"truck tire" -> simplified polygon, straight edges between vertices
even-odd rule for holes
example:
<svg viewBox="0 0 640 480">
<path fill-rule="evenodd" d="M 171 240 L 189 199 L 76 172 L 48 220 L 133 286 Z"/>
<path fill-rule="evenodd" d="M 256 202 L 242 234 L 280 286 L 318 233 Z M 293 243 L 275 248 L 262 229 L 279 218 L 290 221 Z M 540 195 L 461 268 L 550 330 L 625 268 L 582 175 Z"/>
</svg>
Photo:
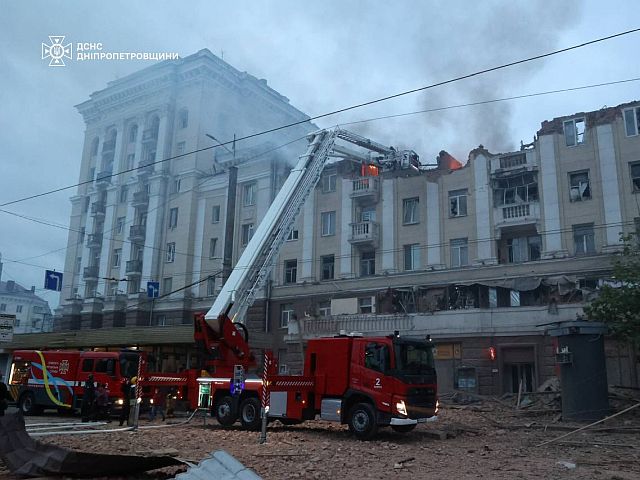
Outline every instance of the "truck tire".
<svg viewBox="0 0 640 480">
<path fill-rule="evenodd" d="M 360 440 L 369 440 L 376 434 L 378 429 L 376 412 L 373 406 L 368 403 L 357 403 L 351 409 L 348 418 L 348 423 L 350 431 Z"/>
<path fill-rule="evenodd" d="M 33 392 L 24 392 L 19 399 L 18 403 L 18 407 L 21 412 L 25 415 L 32 415 L 37 414 L 40 410 L 35 401 L 35 397 Z"/>
<path fill-rule="evenodd" d="M 239 415 L 241 423 L 244 429 L 256 431 L 260 429 L 261 423 L 261 403 L 256 397 L 249 397 L 242 401 L 240 408 L 240 413 Z"/>
<path fill-rule="evenodd" d="M 214 413 L 217 420 L 222 426 L 228 427 L 232 425 L 236 422 L 238 415 L 235 406 L 235 400 L 230 396 L 222 396 L 218 398 L 214 407 Z"/>
<path fill-rule="evenodd" d="M 401 433 L 406 433 L 410 432 L 416 428 L 417 424 L 410 424 L 408 425 L 391 425 L 392 429 L 396 432 Z"/>
</svg>

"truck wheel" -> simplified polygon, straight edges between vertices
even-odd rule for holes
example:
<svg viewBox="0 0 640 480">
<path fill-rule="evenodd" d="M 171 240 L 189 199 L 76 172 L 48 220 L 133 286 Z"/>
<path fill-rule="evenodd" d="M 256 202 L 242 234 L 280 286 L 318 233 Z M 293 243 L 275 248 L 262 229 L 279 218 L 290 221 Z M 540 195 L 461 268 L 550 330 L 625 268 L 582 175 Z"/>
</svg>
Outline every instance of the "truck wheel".
<svg viewBox="0 0 640 480">
<path fill-rule="evenodd" d="M 261 425 L 261 403 L 256 397 L 249 397 L 242 402 L 240 408 L 240 420 L 243 427 L 248 430 L 259 430 Z"/>
<path fill-rule="evenodd" d="M 21 412 L 25 415 L 32 415 L 37 414 L 39 410 L 36 405 L 34 393 L 30 392 L 25 392 L 20 398 L 18 403 L 18 407 Z"/>
<path fill-rule="evenodd" d="M 235 406 L 235 400 L 230 396 L 224 396 L 219 398 L 215 405 L 214 409 L 214 413 L 217 420 L 220 424 L 226 427 L 233 425 L 237 419 L 237 414 Z"/>
<path fill-rule="evenodd" d="M 417 424 L 409 424 L 407 425 L 391 425 L 392 429 L 396 432 L 401 433 L 406 433 L 410 432 L 416 428 Z"/>
<path fill-rule="evenodd" d="M 349 413 L 348 423 L 350 431 L 360 440 L 367 440 L 372 438 L 377 432 L 378 428 L 375 410 L 373 406 L 368 403 L 358 403 L 352 407 Z"/>
</svg>

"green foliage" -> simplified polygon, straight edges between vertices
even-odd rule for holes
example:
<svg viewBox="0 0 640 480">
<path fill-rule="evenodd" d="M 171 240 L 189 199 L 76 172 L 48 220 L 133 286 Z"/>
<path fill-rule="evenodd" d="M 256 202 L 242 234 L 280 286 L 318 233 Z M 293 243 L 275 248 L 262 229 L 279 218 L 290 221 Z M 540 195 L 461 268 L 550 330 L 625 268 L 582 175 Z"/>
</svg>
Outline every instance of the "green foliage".
<svg viewBox="0 0 640 480">
<path fill-rule="evenodd" d="M 606 285 L 602 288 L 600 296 L 584 309 L 586 315 L 590 320 L 601 321 L 608 325 L 613 336 L 619 339 L 640 346 L 640 244 L 636 235 L 623 236 L 624 248 L 622 252 L 614 262 L 613 271 L 613 280 L 618 283 L 614 287 Z"/>
</svg>

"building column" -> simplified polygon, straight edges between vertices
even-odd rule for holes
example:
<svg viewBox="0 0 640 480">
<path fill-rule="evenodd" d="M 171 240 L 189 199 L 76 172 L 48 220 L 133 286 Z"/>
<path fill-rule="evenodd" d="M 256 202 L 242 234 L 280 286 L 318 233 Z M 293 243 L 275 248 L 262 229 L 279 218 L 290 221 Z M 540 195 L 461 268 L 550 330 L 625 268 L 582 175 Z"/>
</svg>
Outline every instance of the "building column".
<svg viewBox="0 0 640 480">
<path fill-rule="evenodd" d="M 113 245 L 112 238 L 114 234 L 114 217 L 117 206 L 118 198 L 118 189 L 115 185 L 107 189 L 106 194 L 106 204 L 102 244 L 100 258 L 99 273 L 99 277 L 108 277 L 110 252 Z M 104 297 L 108 295 L 107 288 L 108 288 L 108 284 L 106 280 L 99 280 L 98 284 L 104 284 L 103 293 Z"/>
<path fill-rule="evenodd" d="M 341 178 L 341 207 L 340 238 L 340 249 L 339 274 L 341 278 L 350 278 L 352 275 L 352 247 L 349 240 L 351 234 L 352 212 L 352 200 L 350 197 L 352 186 L 352 180 Z"/>
<path fill-rule="evenodd" d="M 427 267 L 433 269 L 444 269 L 446 265 L 442 262 L 441 253 L 442 249 L 441 245 L 440 230 L 440 225 L 441 219 L 440 215 L 441 209 L 439 194 L 439 184 L 436 182 L 431 182 L 427 181 L 426 186 L 426 201 L 427 233 L 426 237 L 427 247 Z"/>
<path fill-rule="evenodd" d="M 476 216 L 476 244 L 477 246 L 476 257 L 472 265 L 497 265 L 497 259 L 492 250 L 493 240 L 491 237 L 491 211 L 489 177 L 488 173 L 489 163 L 486 157 L 482 154 L 478 154 L 473 160 L 474 179 L 475 183 L 474 187 L 475 193 L 474 197 Z"/>
<path fill-rule="evenodd" d="M 312 190 L 306 200 L 303 208 L 302 223 L 302 243 L 301 270 L 300 280 L 313 280 L 313 268 L 314 262 L 313 247 L 315 235 L 314 229 L 316 220 L 314 212 L 315 206 L 315 190 Z"/>
<path fill-rule="evenodd" d="M 382 199 L 382 220 L 381 224 L 382 234 L 382 272 L 396 273 L 396 269 L 395 224 L 395 179 L 391 178 L 381 179 Z"/>
<path fill-rule="evenodd" d="M 142 281 L 160 281 L 157 277 L 160 270 L 158 263 L 163 261 L 165 250 L 161 240 L 165 238 L 164 231 L 166 227 L 164 221 L 166 206 L 166 177 L 161 174 L 154 174 L 149 179 L 149 186 L 150 190 L 149 197 L 147 221 L 145 235 L 142 270 Z M 183 252 L 186 250 L 186 245 L 176 245 L 176 250 Z"/>
<path fill-rule="evenodd" d="M 612 124 L 601 125 L 596 127 L 596 132 L 598 143 L 598 157 L 601 175 L 601 184 L 604 210 L 605 236 L 602 251 L 608 253 L 618 251 L 622 249 L 620 234 L 623 230 L 620 199 L 620 193 L 618 180 L 616 159 L 612 127 Z M 595 178 L 591 178 L 592 184 Z"/>
<path fill-rule="evenodd" d="M 194 296 L 205 296 L 197 294 L 204 285 L 206 293 L 207 282 L 202 282 L 198 283 L 202 277 L 201 269 L 204 262 L 204 258 L 208 258 L 208 251 L 205 254 L 204 245 L 207 245 L 207 250 L 209 244 L 205 244 L 204 233 L 206 206 L 206 198 L 202 198 L 198 200 L 196 218 L 195 216 L 196 225 L 194 243 L 194 248 L 192 260 L 192 278 L 190 283 L 192 283 L 191 291 Z M 216 248 L 220 250 L 222 246 L 222 242 L 220 241 Z"/>
<path fill-rule="evenodd" d="M 544 217 L 543 230 L 543 250 L 541 259 L 560 258 L 568 256 L 568 251 L 562 248 L 562 240 L 560 216 L 560 210 L 557 185 L 557 173 L 556 160 L 553 135 L 543 135 L 539 137 L 540 155 L 540 179 L 538 183 L 541 187 L 542 193 L 542 211 Z"/>
</svg>

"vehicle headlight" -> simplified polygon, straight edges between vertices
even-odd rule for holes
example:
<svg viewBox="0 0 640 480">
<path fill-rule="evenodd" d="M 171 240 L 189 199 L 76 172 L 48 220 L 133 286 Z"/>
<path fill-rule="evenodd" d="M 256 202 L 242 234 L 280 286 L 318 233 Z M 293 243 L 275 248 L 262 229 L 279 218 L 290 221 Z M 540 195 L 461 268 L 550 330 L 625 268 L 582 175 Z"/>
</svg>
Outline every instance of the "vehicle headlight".
<svg viewBox="0 0 640 480">
<path fill-rule="evenodd" d="M 124 403 L 124 399 L 120 399 L 122 398 L 118 399 L 115 402 L 116 405 L 123 405 Z"/>
<path fill-rule="evenodd" d="M 404 400 L 400 400 L 400 401 L 396 403 L 396 409 L 398 413 L 402 415 L 407 416 L 407 412 L 406 407 Z"/>
<path fill-rule="evenodd" d="M 153 405 L 154 401 L 153 399 L 150 399 L 150 404 Z"/>
</svg>

